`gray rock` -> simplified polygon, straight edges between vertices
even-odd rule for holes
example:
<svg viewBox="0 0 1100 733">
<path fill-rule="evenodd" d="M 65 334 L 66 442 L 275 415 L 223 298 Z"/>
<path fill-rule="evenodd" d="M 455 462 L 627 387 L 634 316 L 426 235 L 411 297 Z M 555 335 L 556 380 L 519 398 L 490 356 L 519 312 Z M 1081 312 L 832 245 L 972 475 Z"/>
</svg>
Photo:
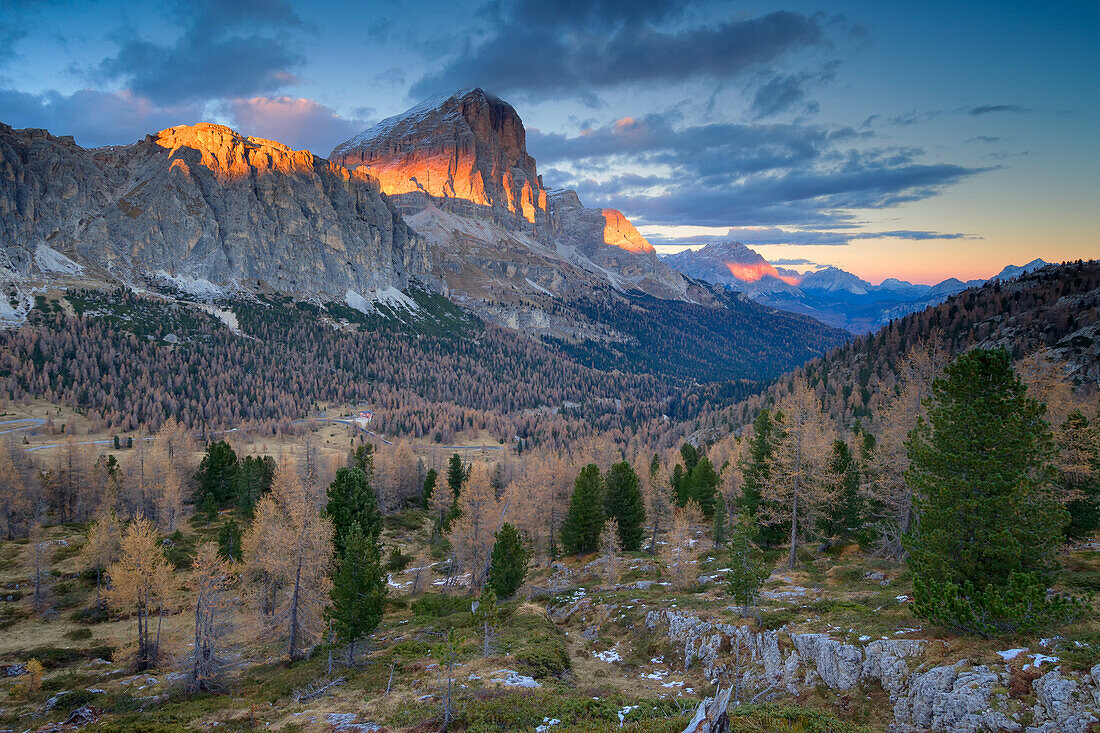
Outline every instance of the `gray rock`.
<svg viewBox="0 0 1100 733">
<path fill-rule="evenodd" d="M 817 672 L 824 684 L 832 689 L 851 689 L 859 682 L 863 661 L 863 654 L 857 647 L 832 639 L 826 634 L 793 634 L 791 640 L 798 652 L 804 659 L 813 661 Z"/>
</svg>

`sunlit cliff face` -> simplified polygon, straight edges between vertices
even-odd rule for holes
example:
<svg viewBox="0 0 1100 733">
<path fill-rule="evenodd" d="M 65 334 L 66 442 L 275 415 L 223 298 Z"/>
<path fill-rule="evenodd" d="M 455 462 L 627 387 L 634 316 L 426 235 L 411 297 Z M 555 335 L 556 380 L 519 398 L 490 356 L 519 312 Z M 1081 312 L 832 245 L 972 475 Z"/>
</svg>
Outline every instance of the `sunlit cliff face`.
<svg viewBox="0 0 1100 733">
<path fill-rule="evenodd" d="M 780 274 L 774 266 L 765 262 L 746 264 L 747 263 L 726 262 L 725 264 L 733 277 L 743 282 L 757 282 L 767 275 L 776 278 L 792 286 L 797 286 L 802 278 Z"/>
<path fill-rule="evenodd" d="M 236 181 L 253 175 L 282 174 L 314 174 L 314 157 L 309 151 L 295 151 L 281 143 L 257 138 L 245 137 L 224 126 L 206 123 L 190 126 L 178 126 L 164 130 L 152 137 L 153 142 L 169 151 L 169 157 L 175 157 L 171 167 L 187 171 L 187 164 L 176 155 L 182 148 L 199 152 L 199 164 L 211 170 L 217 177 L 229 181 Z"/>
<path fill-rule="evenodd" d="M 414 109 L 404 115 L 389 119 L 335 149 L 331 159 L 349 167 L 364 168 L 380 182 L 383 192 L 390 195 L 421 193 L 439 200 L 460 200 L 505 213 L 532 224 L 545 220 L 547 215 L 547 193 L 538 179 L 534 160 L 526 153 L 523 124 L 511 106 L 477 89 L 451 98 L 430 109 Z"/>
<path fill-rule="evenodd" d="M 654 248 L 626 218 L 621 212 L 615 209 L 603 209 L 602 213 L 605 220 L 604 237 L 604 244 L 618 247 L 627 251 L 635 253 L 654 253 Z"/>
</svg>

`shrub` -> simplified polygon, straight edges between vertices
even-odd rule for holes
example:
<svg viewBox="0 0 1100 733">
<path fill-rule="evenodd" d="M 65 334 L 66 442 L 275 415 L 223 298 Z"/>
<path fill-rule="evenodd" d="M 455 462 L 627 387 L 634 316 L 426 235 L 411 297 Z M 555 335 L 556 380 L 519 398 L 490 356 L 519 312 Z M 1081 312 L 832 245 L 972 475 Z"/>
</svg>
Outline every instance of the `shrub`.
<svg viewBox="0 0 1100 733">
<path fill-rule="evenodd" d="M 64 637 L 71 640 L 76 641 L 92 639 L 93 634 L 90 628 L 83 628 L 73 629 L 65 632 Z"/>
<path fill-rule="evenodd" d="M 415 615 L 437 618 L 441 618 L 470 609 L 470 599 L 460 596 L 452 596 L 435 593 L 431 593 L 423 596 L 412 603 L 412 610 Z"/>
<path fill-rule="evenodd" d="M 567 647 L 564 641 L 556 631 L 545 631 L 528 637 L 522 642 L 520 647 L 512 652 L 522 671 L 537 679 L 552 677 L 560 677 L 571 670 L 571 662 Z"/>
<path fill-rule="evenodd" d="M 1091 597 L 1085 600 L 1056 595 L 1047 595 L 1045 585 L 1037 574 L 1029 573 L 1012 573 L 1003 587 L 990 584 L 978 591 L 968 580 L 961 585 L 950 582 L 939 583 L 919 577 L 915 578 L 916 613 L 950 629 L 987 638 L 998 636 L 1038 634 L 1056 624 L 1068 622 L 1083 616 L 1091 605 Z"/>
</svg>

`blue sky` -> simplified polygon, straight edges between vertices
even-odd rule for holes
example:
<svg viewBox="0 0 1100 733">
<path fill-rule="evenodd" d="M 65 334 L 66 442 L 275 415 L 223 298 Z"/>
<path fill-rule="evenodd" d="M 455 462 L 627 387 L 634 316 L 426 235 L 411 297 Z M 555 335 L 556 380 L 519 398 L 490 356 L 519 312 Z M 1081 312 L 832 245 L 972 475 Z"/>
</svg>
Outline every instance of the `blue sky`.
<svg viewBox="0 0 1100 733">
<path fill-rule="evenodd" d="M 7 0 L 0 9 L 0 120 L 16 127 L 45 127 L 87 146 L 127 143 L 165 127 L 208 119 L 324 155 L 346 137 L 428 96 L 477 85 L 513 103 L 529 129 L 529 147 L 548 186 L 577 188 L 586 204 L 620 208 L 666 250 L 729 236 L 751 244 L 770 259 L 839 265 L 875 282 L 889 275 L 921 281 L 989 276 L 1008 263 L 1098 256 L 1100 130 L 1100 11 L 1095 3 L 942 3 L 674 2 L 667 0 L 560 0 L 556 2 L 298 2 L 282 0 L 111 3 Z"/>
</svg>

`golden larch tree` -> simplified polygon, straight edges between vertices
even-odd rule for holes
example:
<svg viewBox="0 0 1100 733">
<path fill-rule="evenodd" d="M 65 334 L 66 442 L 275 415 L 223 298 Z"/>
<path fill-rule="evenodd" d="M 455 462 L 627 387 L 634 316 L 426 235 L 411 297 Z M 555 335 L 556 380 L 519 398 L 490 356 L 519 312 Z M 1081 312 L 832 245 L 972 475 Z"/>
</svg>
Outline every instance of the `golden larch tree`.
<svg viewBox="0 0 1100 733">
<path fill-rule="evenodd" d="M 110 605 L 117 610 L 129 613 L 136 624 L 133 655 L 134 665 L 139 671 L 156 666 L 160 657 L 161 617 L 166 602 L 171 580 L 171 569 L 165 558 L 153 524 L 140 515 L 128 525 L 123 536 L 119 559 L 108 567 L 109 584 L 108 597 Z M 156 632 L 152 630 L 153 615 L 157 616 Z"/>
<path fill-rule="evenodd" d="M 494 542 L 494 535 L 501 527 L 501 508 L 492 484 L 490 467 L 486 463 L 478 462 L 472 466 L 458 503 L 459 516 L 452 525 L 450 535 L 457 565 L 459 569 L 470 573 L 470 584 L 472 588 L 481 588 Z"/>
</svg>

